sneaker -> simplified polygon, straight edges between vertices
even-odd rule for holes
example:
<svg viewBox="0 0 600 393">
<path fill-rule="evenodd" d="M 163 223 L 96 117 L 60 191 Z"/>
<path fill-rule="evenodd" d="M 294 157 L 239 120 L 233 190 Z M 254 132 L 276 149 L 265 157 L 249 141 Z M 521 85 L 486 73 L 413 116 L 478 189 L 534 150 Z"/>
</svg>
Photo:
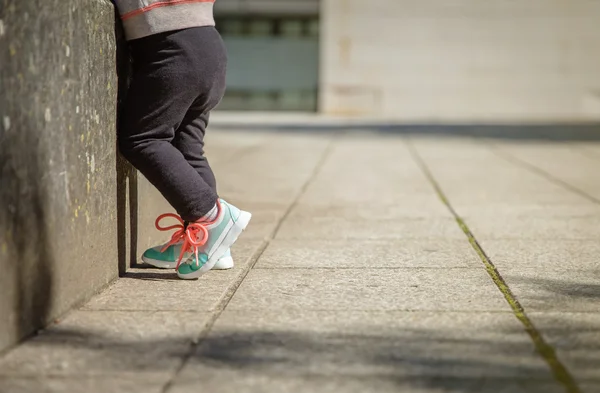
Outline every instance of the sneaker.
<svg viewBox="0 0 600 393">
<path fill-rule="evenodd" d="M 175 269 L 177 266 L 178 260 L 183 242 L 180 242 L 174 245 L 168 246 L 163 253 L 165 245 L 157 246 L 149 249 L 145 251 L 142 257 L 143 262 L 154 267 L 162 269 Z M 212 270 L 228 270 L 234 268 L 234 262 L 229 248 L 224 255 L 217 261 Z M 194 255 L 190 252 L 184 254 L 183 258 L 186 259 Z"/>
<path fill-rule="evenodd" d="M 170 242 L 160 251 L 164 252 L 171 246 L 182 242 L 176 268 L 178 276 L 183 279 L 195 279 L 213 268 L 219 259 L 224 256 L 248 224 L 251 218 L 251 214 L 240 210 L 224 201 L 218 199 L 217 204 L 218 210 L 217 219 L 212 222 L 197 222 L 186 224 L 177 216 L 173 214 L 164 214 L 156 220 L 156 228 L 163 231 L 176 229 Z M 159 221 L 169 217 L 180 220 L 180 225 L 175 225 L 168 227 L 162 227 Z M 192 254 L 181 263 L 186 253 Z"/>
</svg>

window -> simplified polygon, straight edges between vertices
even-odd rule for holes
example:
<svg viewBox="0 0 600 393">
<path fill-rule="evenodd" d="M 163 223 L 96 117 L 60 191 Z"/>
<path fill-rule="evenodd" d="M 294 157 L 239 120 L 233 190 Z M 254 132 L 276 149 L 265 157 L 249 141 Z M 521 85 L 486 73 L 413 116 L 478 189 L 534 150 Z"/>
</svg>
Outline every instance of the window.
<svg viewBox="0 0 600 393">
<path fill-rule="evenodd" d="M 319 17 L 302 15 L 290 16 L 233 15 L 217 17 L 217 28 L 223 37 L 229 53 L 228 78 L 228 88 L 224 99 L 218 108 L 221 110 L 317 111 L 319 35 Z"/>
</svg>

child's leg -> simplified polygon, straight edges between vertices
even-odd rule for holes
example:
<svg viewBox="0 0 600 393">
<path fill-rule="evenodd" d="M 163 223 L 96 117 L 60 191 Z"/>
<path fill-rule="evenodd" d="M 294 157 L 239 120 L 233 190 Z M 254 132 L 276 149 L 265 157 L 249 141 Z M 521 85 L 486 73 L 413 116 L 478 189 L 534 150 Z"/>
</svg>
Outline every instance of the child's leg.
<svg viewBox="0 0 600 393">
<path fill-rule="evenodd" d="M 217 193 L 216 180 L 208 161 L 204 154 L 204 139 L 209 115 L 206 113 L 202 113 L 201 108 L 189 110 L 184 120 L 177 130 L 172 144 L 180 150 L 188 162 L 198 173 L 213 190 Z M 165 251 L 163 244 L 145 250 L 142 260 L 149 265 L 160 268 L 175 268 L 180 252 L 180 245 L 168 247 Z M 213 270 L 227 270 L 234 268 L 234 262 L 229 249 L 214 265 Z"/>
<path fill-rule="evenodd" d="M 191 109 L 187 114 L 185 119 L 178 129 L 172 144 L 181 152 L 187 161 L 197 172 L 208 185 L 212 188 L 215 193 L 217 192 L 217 184 L 215 176 L 204 153 L 204 140 L 207 124 L 208 126 L 208 114 L 204 113 L 200 113 L 196 110 Z"/>
<path fill-rule="evenodd" d="M 172 144 L 175 137 L 175 131 L 184 120 L 188 111 L 207 87 L 200 77 L 203 71 L 199 65 L 197 56 L 186 42 L 186 31 L 156 35 L 135 41 L 131 44 L 134 61 L 134 73 L 124 108 L 119 134 L 119 145 L 122 153 L 164 196 L 184 220 L 196 221 L 214 208 L 217 196 L 212 188 L 187 161 L 183 153 Z"/>
<path fill-rule="evenodd" d="M 120 136 L 122 149 L 127 155 L 157 187 L 176 208 L 184 220 L 196 221 L 200 216 L 193 217 L 189 210 L 193 207 L 189 202 L 203 205 L 202 222 L 181 222 L 181 226 L 164 228 L 157 221 L 157 228 L 162 230 L 177 229 L 175 236 L 164 248 L 147 250 L 143 259 L 154 266 L 167 267 L 174 262 L 179 278 L 194 279 L 213 268 L 227 252 L 250 221 L 251 214 L 223 201 L 217 203 L 214 178 L 203 152 L 203 140 L 209 113 L 220 100 L 224 92 L 225 84 L 226 52 L 221 38 L 215 28 L 191 28 L 167 34 L 166 39 L 175 45 L 167 46 L 165 52 L 159 51 L 155 59 L 151 55 L 150 68 L 143 73 L 134 90 L 134 97 L 142 96 L 141 103 L 130 103 L 130 112 L 136 114 L 129 125 L 135 131 Z M 196 182 L 201 181 L 202 187 L 193 187 L 185 182 L 191 177 Z M 161 100 L 156 98 L 156 92 L 167 97 Z M 155 77 L 147 78 L 154 73 L 160 74 Z M 183 257 L 187 258 L 180 266 Z M 176 248 L 178 257 L 174 258 Z"/>
<path fill-rule="evenodd" d="M 187 161 L 216 193 L 216 180 L 213 172 L 204 153 L 204 140 L 209 120 L 209 114 L 223 98 L 226 86 L 226 74 L 227 56 L 224 42 L 215 28 L 201 28 L 193 31 L 194 35 L 193 42 L 197 45 L 195 52 L 199 60 L 196 66 L 200 72 L 202 89 L 177 129 L 173 144 L 183 155 Z"/>
</svg>

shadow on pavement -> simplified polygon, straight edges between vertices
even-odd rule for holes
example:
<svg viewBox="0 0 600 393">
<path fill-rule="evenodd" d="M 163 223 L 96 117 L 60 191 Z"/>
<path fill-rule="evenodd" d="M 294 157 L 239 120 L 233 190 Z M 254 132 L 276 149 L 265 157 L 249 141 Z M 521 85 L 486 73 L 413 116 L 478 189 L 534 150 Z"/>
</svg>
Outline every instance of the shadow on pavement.
<svg viewBox="0 0 600 393">
<path fill-rule="evenodd" d="M 580 282 L 567 279 L 541 278 L 520 277 L 515 275 L 507 276 L 509 283 L 517 283 L 522 286 L 526 286 L 531 288 L 535 288 L 540 295 L 538 296 L 539 300 L 548 301 L 546 294 L 550 293 L 559 297 L 554 301 L 596 300 L 600 300 L 600 284 L 585 282 Z M 587 274 L 590 279 L 600 282 L 600 271 L 594 272 L 590 270 Z"/>
<path fill-rule="evenodd" d="M 128 272 L 122 277 L 141 280 L 156 281 L 162 282 L 167 281 L 176 281 L 180 282 L 181 280 L 177 275 L 177 274 L 174 270 L 162 272 L 155 272 L 156 268 L 147 265 L 139 264 L 141 265 L 136 265 L 136 269 L 143 270 L 155 270 L 153 271 L 140 271 Z"/>
<path fill-rule="evenodd" d="M 272 388 L 283 386 L 322 387 L 328 384 L 343 390 L 396 391 L 400 389 L 420 389 L 438 392 L 541 392 L 556 391 L 548 386 L 556 386 L 545 363 L 534 353 L 532 345 L 519 329 L 495 331 L 495 339 L 469 338 L 469 334 L 444 331 L 440 329 L 404 329 L 384 332 L 378 327 L 375 332 L 362 334 L 345 334 L 341 332 L 312 332 L 272 330 L 241 330 L 215 331 L 196 349 L 180 379 L 188 384 L 208 388 L 233 382 L 239 387 L 265 383 Z M 97 374 L 126 372 L 162 372 L 176 369 L 181 359 L 189 353 L 191 339 L 175 331 L 166 334 L 164 339 L 131 341 L 107 336 L 98 331 L 71 330 L 57 326 L 28 343 L 30 350 L 48 357 L 41 364 L 70 364 L 60 360 L 63 355 L 78 360 L 70 372 L 76 374 L 90 372 Z M 600 369 L 600 344 L 588 348 L 583 361 L 589 368 Z M 600 331 L 600 326 L 580 325 L 570 329 Z M 585 382 L 600 387 L 600 375 L 597 380 Z M 12 361 L 12 365 L 19 365 L 18 354 Z M 4 370 L 11 369 L 11 363 L 2 365 Z M 572 333 L 563 331 L 566 336 Z M 30 367 L 36 368 L 35 362 Z"/>
<path fill-rule="evenodd" d="M 117 146 L 114 147 L 117 151 L 116 171 L 117 177 L 117 224 L 118 264 L 120 276 L 124 275 L 128 268 L 134 265 L 137 260 L 138 209 L 138 191 L 137 170 L 119 154 Z M 116 125 L 118 130 L 123 103 L 126 97 L 131 73 L 131 62 L 120 19 L 115 9 L 115 33 L 117 45 L 116 54 L 116 64 L 118 80 L 117 114 Z"/>
<path fill-rule="evenodd" d="M 536 279 L 533 283 L 549 291 L 571 298 L 583 298 L 600 300 L 600 284 L 587 284 L 572 282 L 564 280 Z"/>
</svg>

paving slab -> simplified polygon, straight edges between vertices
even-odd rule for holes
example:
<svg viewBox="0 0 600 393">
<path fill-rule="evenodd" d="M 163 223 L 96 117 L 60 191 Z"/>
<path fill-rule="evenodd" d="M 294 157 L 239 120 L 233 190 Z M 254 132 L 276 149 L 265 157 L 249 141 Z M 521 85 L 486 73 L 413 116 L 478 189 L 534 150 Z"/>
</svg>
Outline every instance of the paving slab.
<svg viewBox="0 0 600 393">
<path fill-rule="evenodd" d="M 494 157 L 494 153 L 480 143 L 473 139 L 465 138 L 445 138 L 441 141 L 440 138 L 423 136 L 410 136 L 407 140 L 412 147 L 418 150 L 420 156 L 427 161 L 436 160 L 451 160 L 457 162 L 467 162 L 475 160 L 482 161 L 488 160 L 493 163 Z"/>
<path fill-rule="evenodd" d="M 249 229 L 242 235 L 234 245 L 231 250 L 235 265 L 232 272 L 237 273 L 245 267 L 251 260 L 258 248 L 263 244 L 263 240 L 255 240 L 251 237 L 247 237 L 246 235 L 251 233 L 252 229 Z M 208 273 L 216 275 L 223 273 L 229 273 L 226 271 L 220 271 L 214 270 Z"/>
<path fill-rule="evenodd" d="M 465 169 L 458 167 L 451 162 L 441 162 L 428 163 L 433 175 L 448 198 L 455 207 L 469 206 L 473 205 L 504 204 L 516 205 L 549 204 L 561 205 L 570 204 L 581 204 L 589 202 L 584 198 L 544 179 L 532 175 L 524 174 L 524 170 L 498 171 L 490 171 L 481 163 L 476 162 L 472 163 Z M 502 165 L 510 165 L 508 162 Z M 451 173 L 449 168 L 454 169 Z"/>
<path fill-rule="evenodd" d="M 202 374 L 202 380 L 186 380 L 180 381 L 168 392 L 173 393 L 197 393 L 199 385 L 212 387 L 220 392 L 227 393 L 247 392 L 266 393 L 270 392 L 311 393 L 317 392 L 324 393 L 395 393 L 399 392 L 414 393 L 439 393 L 443 392 L 458 393 L 564 393 L 565 389 L 553 381 L 527 378 L 485 378 L 477 379 L 446 377 L 434 377 L 410 376 L 386 377 L 378 376 L 370 377 L 347 375 L 340 377 L 326 377 L 310 375 L 302 376 L 292 376 L 276 374 L 263 375 L 254 375 L 246 374 L 242 376 L 237 373 L 220 372 L 216 374 L 210 373 Z M 596 393 L 591 390 L 585 390 L 585 393 Z M 227 381 L 226 385 L 216 379 Z"/>
<path fill-rule="evenodd" d="M 518 391 L 559 392 L 546 366 L 535 353 L 531 342 L 515 317 L 509 313 L 349 312 L 287 311 L 260 312 L 226 311 L 178 377 L 173 392 L 189 392 L 200 381 L 209 390 L 213 389 L 225 392 L 243 391 L 258 392 L 291 391 L 364 392 L 466 392 Z"/>
<path fill-rule="evenodd" d="M 562 270 L 567 277 L 571 271 L 582 270 L 594 271 L 600 269 L 600 243 L 596 240 L 540 240 L 530 239 L 500 240 L 486 239 L 479 242 L 494 264 L 502 271 L 506 268 L 525 268 L 538 269 L 542 275 L 545 270 Z"/>
<path fill-rule="evenodd" d="M 600 198 L 600 182 L 597 181 L 597 174 L 598 160 L 594 157 L 590 157 L 582 153 L 571 145 L 567 144 L 537 144 L 533 145 L 513 144 L 504 143 L 495 145 L 500 154 L 510 161 L 523 162 L 542 171 L 552 178 L 557 179 L 570 185 L 582 191 L 595 198 Z"/>
<path fill-rule="evenodd" d="M 599 391 L 600 381 L 596 378 L 597 379 L 587 380 L 583 380 L 579 379 L 578 381 L 578 385 L 582 392 L 585 393 L 595 393 Z"/>
<path fill-rule="evenodd" d="M 220 299 L 223 293 L 238 275 L 262 241 L 249 236 L 241 238 L 232 249 L 232 255 L 236 264 L 233 270 L 221 271 L 211 271 L 197 280 L 185 281 L 178 278 L 174 270 L 157 269 L 145 267 L 130 269 L 127 274 L 89 302 L 83 306 L 82 310 L 96 311 L 210 311 Z"/>
<path fill-rule="evenodd" d="M 262 145 L 270 138 L 272 138 L 272 134 L 264 132 L 255 132 L 251 133 L 236 131 L 221 131 L 217 132 L 208 132 L 205 139 L 206 151 L 206 155 L 210 162 L 211 167 L 216 168 L 221 168 L 231 164 L 236 161 L 242 158 L 247 154 L 257 149 Z"/>
<path fill-rule="evenodd" d="M 578 380 L 585 381 L 586 391 L 591 393 L 600 391 L 600 315 L 596 312 L 589 313 L 557 312 L 543 313 L 533 312 L 528 315 L 550 344 L 556 348 L 559 357 Z"/>
<path fill-rule="evenodd" d="M 483 268 L 474 269 L 386 269 L 257 269 L 250 272 L 229 304 L 227 309 L 236 310 L 340 310 L 440 310 L 505 311 L 510 310 L 504 299 Z"/>
<path fill-rule="evenodd" d="M 344 205 L 388 205 L 401 204 L 403 199 L 431 198 L 435 197 L 433 188 L 421 178 L 416 182 L 409 181 L 384 174 L 378 174 L 389 183 L 378 185 L 370 184 L 360 178 L 364 176 L 372 176 L 368 170 L 364 170 L 361 176 L 356 176 L 349 180 L 347 185 L 337 179 L 341 174 L 318 180 L 313 183 L 300 200 L 301 204 L 316 205 L 328 204 L 333 205 L 339 204 Z"/>
<path fill-rule="evenodd" d="M 263 210 L 253 209 L 251 204 L 247 206 L 243 203 L 238 204 L 233 204 L 243 210 L 250 212 L 253 215 L 249 225 L 240 237 L 240 240 L 255 242 L 270 237 L 280 222 L 286 211 L 272 210 Z"/>
<path fill-rule="evenodd" d="M 300 200 L 300 204 L 313 205 L 320 205 L 324 204 L 335 205 L 339 204 L 348 205 L 402 205 L 401 199 L 411 198 L 415 200 L 417 196 L 431 198 L 435 196 L 433 188 L 411 156 L 402 139 L 398 138 L 374 138 L 369 141 L 365 141 L 359 138 L 346 137 L 337 142 L 318 174 Z M 357 159 L 357 152 L 360 152 L 360 159 Z"/>
<path fill-rule="evenodd" d="M 145 375 L 158 378 L 161 374 L 165 382 L 180 364 L 191 343 L 203 329 L 208 319 L 208 314 L 197 312 L 155 312 L 75 311 L 61 321 L 7 354 L 0 362 L 0 377 L 24 377 L 67 376 L 79 378 L 83 376 L 97 376 L 134 377 Z"/>
<path fill-rule="evenodd" d="M 145 375 L 143 377 L 139 376 L 120 376 L 116 378 L 81 376 L 83 377 L 17 377 L 5 378 L 0 376 L 0 393 L 74 393 L 78 392 L 93 393 L 119 392 L 136 393 L 160 393 L 165 382 L 164 377 L 156 377 Z"/>
<path fill-rule="evenodd" d="M 551 217 L 519 216 L 515 217 L 509 216 L 473 216 L 464 219 L 477 239 L 524 239 L 547 240 L 595 240 L 600 239 L 600 216 L 574 217 Z"/>
<path fill-rule="evenodd" d="M 304 240 L 315 239 L 358 239 L 362 240 L 391 239 L 408 239 L 431 238 L 456 239 L 465 239 L 465 236 L 453 218 L 434 217 L 429 219 L 423 218 L 414 218 L 379 220 L 359 220 L 341 217 L 299 217 L 292 219 L 288 219 L 282 225 L 276 237 L 278 239 L 300 239 Z"/>
<path fill-rule="evenodd" d="M 294 135 L 281 135 L 275 134 L 269 141 L 228 165 L 222 164 L 214 168 L 215 174 L 219 182 L 219 192 L 221 196 L 229 199 L 242 201 L 247 204 L 260 203 L 289 204 L 296 196 L 305 183 L 312 175 L 316 166 L 320 161 L 329 144 L 329 138 L 316 138 Z"/>
<path fill-rule="evenodd" d="M 467 189 L 457 189 L 453 190 L 444 185 L 444 181 L 437 178 L 441 185 L 447 197 L 451 202 L 454 208 L 459 210 L 465 207 L 479 206 L 486 207 L 491 205 L 506 204 L 510 204 L 514 206 L 529 206 L 533 204 L 550 205 L 580 204 L 587 202 L 584 198 L 578 195 L 562 190 L 551 191 L 540 187 L 536 192 L 535 187 L 531 190 L 521 190 L 519 185 L 515 185 L 497 186 L 495 189 L 481 185 L 477 186 L 473 185 L 471 190 Z"/>
<path fill-rule="evenodd" d="M 364 199 L 359 195 L 349 194 L 334 200 L 320 199 L 316 198 L 312 200 L 302 199 L 293 209 L 289 217 L 291 219 L 302 217 L 347 217 L 357 220 L 379 220 L 413 218 L 453 217 L 450 212 L 438 196 L 432 193 L 417 195 L 401 195 L 391 196 L 384 194 L 375 199 Z"/>
<path fill-rule="evenodd" d="M 503 267 L 500 272 L 512 291 L 523 306 L 528 311 L 598 312 L 598 303 L 600 299 L 600 269 L 590 270 L 573 270 L 568 272 L 564 269 L 541 269 L 517 267 Z"/>
<path fill-rule="evenodd" d="M 425 239 L 415 240 L 352 240 L 348 241 L 338 240 L 274 240 L 262 255 L 255 268 L 335 268 L 339 269 L 348 268 L 397 268 L 401 267 L 426 268 L 481 267 L 483 263 L 466 240 Z"/>
<path fill-rule="evenodd" d="M 497 217 L 524 217 L 547 218 L 581 218 L 596 217 L 600 216 L 600 205 L 585 201 L 579 201 L 579 203 L 573 204 L 515 204 L 504 202 L 496 203 L 492 203 L 485 205 L 462 205 L 455 208 L 458 214 L 464 218 L 470 218 L 487 217 L 491 220 Z"/>
<path fill-rule="evenodd" d="M 579 204 L 585 202 L 585 198 L 546 178 L 512 163 L 494 153 L 490 147 L 482 144 L 471 144 L 465 143 L 459 150 L 460 155 L 450 150 L 458 147 L 439 143 L 436 147 L 418 140 L 413 143 L 416 149 L 454 207 L 504 203 L 520 205 L 543 204 Z"/>
<path fill-rule="evenodd" d="M 589 157 L 600 160 L 600 143 L 584 142 L 586 143 L 582 143 L 574 144 L 576 148 Z"/>
<path fill-rule="evenodd" d="M 196 281 L 188 281 L 180 280 L 174 271 L 153 269 L 132 269 L 123 277 L 84 306 L 83 310 L 95 311 L 211 311 L 222 295 L 222 291 L 237 274 L 235 270 L 218 272 L 218 274 L 205 275 Z"/>
</svg>

